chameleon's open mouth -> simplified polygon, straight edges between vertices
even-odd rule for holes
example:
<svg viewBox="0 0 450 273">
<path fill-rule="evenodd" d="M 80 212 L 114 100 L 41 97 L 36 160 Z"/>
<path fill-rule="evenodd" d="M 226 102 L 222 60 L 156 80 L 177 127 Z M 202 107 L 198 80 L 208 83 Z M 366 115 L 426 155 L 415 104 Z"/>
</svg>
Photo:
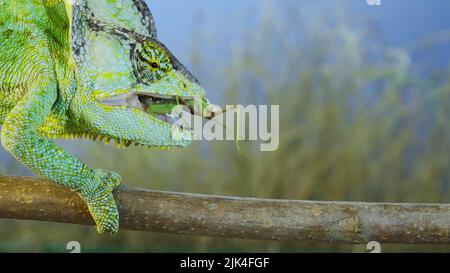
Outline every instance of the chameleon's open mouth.
<svg viewBox="0 0 450 273">
<path fill-rule="evenodd" d="M 214 107 L 208 107 L 212 106 L 206 98 L 198 98 L 181 96 L 150 93 L 131 92 L 133 93 L 123 94 L 104 99 L 100 101 L 103 104 L 111 106 L 127 106 L 135 108 L 156 117 L 165 122 L 171 125 L 173 125 L 180 120 L 180 115 L 173 113 L 174 108 L 178 106 L 182 106 L 184 111 L 194 115 L 201 116 L 207 119 L 211 119 L 221 110 Z"/>
</svg>

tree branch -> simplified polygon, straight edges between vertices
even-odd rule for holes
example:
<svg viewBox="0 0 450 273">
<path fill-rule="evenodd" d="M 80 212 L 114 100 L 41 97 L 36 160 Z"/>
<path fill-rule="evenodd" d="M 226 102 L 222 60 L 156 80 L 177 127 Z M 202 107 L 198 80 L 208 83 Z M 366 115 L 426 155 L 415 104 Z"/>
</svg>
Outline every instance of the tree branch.
<svg viewBox="0 0 450 273">
<path fill-rule="evenodd" d="M 450 204 L 395 204 L 275 200 L 213 196 L 155 191 L 121 186 L 115 193 L 120 212 L 121 222 L 121 229 L 232 238 L 314 242 L 363 243 L 374 240 L 383 243 L 422 243 L 449 244 Z M 60 186 L 39 178 L 21 177 L 0 177 L 0 218 L 7 218 L 90 225 L 94 223 L 83 201 L 74 193 Z"/>
</svg>

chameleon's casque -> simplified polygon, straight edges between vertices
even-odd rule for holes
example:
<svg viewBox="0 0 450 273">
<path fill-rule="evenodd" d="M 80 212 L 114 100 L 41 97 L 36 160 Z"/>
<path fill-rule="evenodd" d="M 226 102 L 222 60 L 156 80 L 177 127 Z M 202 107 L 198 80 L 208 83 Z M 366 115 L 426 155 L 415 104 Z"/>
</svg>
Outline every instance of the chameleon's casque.
<svg viewBox="0 0 450 273">
<path fill-rule="evenodd" d="M 16 158 L 34 171 L 77 192 L 86 202 L 96 223 L 99 232 L 117 232 L 119 215 L 111 192 L 120 184 L 120 176 L 110 171 L 92 169 L 53 143 L 49 138 L 76 136 L 88 136 L 95 140 L 114 140 L 120 146 L 127 146 L 131 144 L 158 147 L 186 146 L 192 142 L 193 134 L 190 129 L 175 126 L 178 117 L 171 114 L 172 106 L 183 104 L 191 108 L 195 97 L 206 103 L 205 92 L 197 80 L 158 39 L 152 15 L 146 3 L 141 0 L 65 0 L 0 0 L 0 105 L 1 141 L 4 147 Z M 178 138 L 172 137 L 176 130 Z"/>
</svg>

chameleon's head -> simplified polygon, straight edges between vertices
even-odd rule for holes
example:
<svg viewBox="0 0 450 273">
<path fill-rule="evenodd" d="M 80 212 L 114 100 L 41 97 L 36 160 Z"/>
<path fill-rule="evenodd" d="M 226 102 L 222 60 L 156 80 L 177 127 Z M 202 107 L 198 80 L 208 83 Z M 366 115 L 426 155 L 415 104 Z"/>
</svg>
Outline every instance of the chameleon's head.
<svg viewBox="0 0 450 273">
<path fill-rule="evenodd" d="M 95 31 L 90 34 L 89 42 L 82 48 L 83 53 L 81 68 L 87 92 L 83 94 L 77 94 L 78 99 L 74 101 L 75 107 L 84 109 L 79 112 L 82 117 L 83 123 L 90 126 L 89 131 L 93 131 L 100 135 L 115 139 L 124 145 L 137 144 L 162 147 L 171 146 L 185 146 L 193 142 L 193 133 L 191 129 L 177 125 L 179 117 L 172 114 L 173 108 L 178 105 L 183 105 L 193 114 L 194 100 L 201 103 L 203 107 L 209 104 L 205 96 L 205 91 L 198 81 L 174 56 L 163 44 L 156 39 L 129 32 L 125 29 L 117 28 L 106 29 L 106 26 L 96 25 L 92 29 L 99 29 L 103 31 Z"/>
</svg>

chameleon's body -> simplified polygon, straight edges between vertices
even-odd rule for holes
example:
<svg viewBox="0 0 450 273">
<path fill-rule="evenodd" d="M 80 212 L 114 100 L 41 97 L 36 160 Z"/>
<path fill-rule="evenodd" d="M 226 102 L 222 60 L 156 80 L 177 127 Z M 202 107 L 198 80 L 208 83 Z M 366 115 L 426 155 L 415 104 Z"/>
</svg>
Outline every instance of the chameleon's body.
<svg viewBox="0 0 450 273">
<path fill-rule="evenodd" d="M 16 158 L 37 173 L 46 177 L 77 192 L 86 202 L 96 223 L 99 232 L 116 232 L 118 228 L 118 212 L 111 192 L 120 184 L 120 176 L 112 172 L 92 169 L 53 143 L 49 138 L 88 135 L 98 140 L 113 139 L 120 145 L 138 144 L 154 147 L 186 146 L 192 142 L 192 131 L 172 126 L 170 121 L 173 117 L 163 113 L 150 113 L 150 107 L 173 103 L 179 99 L 190 100 L 194 97 L 204 98 L 205 92 L 198 82 L 156 38 L 156 31 L 151 14 L 144 2 L 140 0 L 97 0 L 75 1 L 49 0 L 0 0 L 0 105 L 1 141 L 4 147 Z M 174 130 L 183 135 L 181 139 L 172 137 Z"/>
</svg>

